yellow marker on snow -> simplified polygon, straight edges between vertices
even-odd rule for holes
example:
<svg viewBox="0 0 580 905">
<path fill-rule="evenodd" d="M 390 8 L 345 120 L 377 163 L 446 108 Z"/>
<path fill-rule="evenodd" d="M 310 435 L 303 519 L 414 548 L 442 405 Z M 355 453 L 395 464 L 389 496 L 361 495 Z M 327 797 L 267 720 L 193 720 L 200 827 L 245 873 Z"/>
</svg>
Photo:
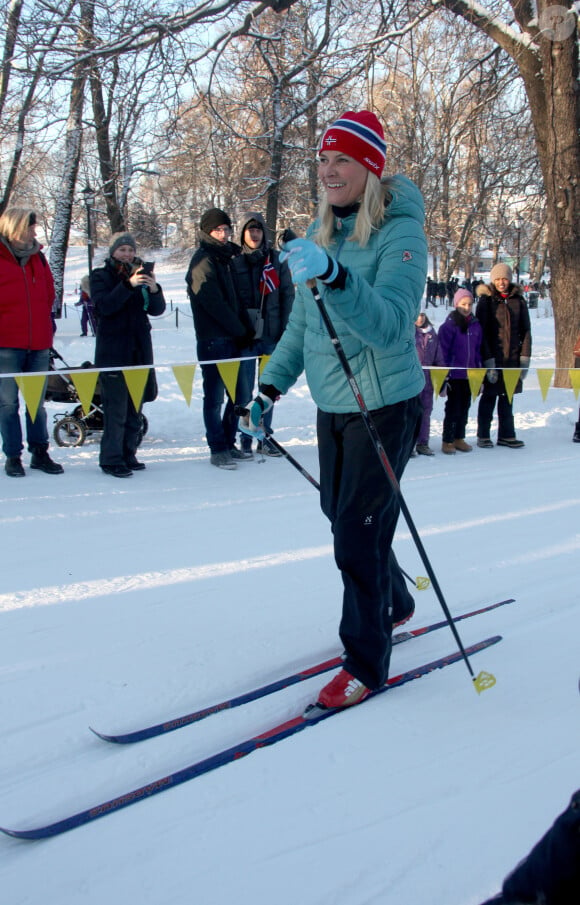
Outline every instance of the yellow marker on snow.
<svg viewBox="0 0 580 905">
<path fill-rule="evenodd" d="M 496 684 L 496 678 L 491 674 L 482 670 L 473 680 L 475 688 L 478 694 L 492 687 Z"/>
<path fill-rule="evenodd" d="M 425 576 L 424 577 L 418 576 L 416 579 L 416 586 L 417 590 L 423 590 L 428 589 L 431 583 L 429 578 Z"/>
</svg>

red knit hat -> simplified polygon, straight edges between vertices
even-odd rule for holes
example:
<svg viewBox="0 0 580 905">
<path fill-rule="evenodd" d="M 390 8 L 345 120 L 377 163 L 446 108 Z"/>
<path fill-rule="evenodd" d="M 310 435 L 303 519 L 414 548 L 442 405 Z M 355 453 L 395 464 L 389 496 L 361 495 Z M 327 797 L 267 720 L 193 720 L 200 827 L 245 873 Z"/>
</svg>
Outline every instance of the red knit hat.
<svg viewBox="0 0 580 905">
<path fill-rule="evenodd" d="M 383 129 L 375 114 L 366 110 L 358 112 L 346 112 L 326 130 L 322 137 L 318 154 L 328 151 L 339 151 L 354 159 L 380 178 L 385 164 L 386 154 L 386 146 Z"/>
</svg>

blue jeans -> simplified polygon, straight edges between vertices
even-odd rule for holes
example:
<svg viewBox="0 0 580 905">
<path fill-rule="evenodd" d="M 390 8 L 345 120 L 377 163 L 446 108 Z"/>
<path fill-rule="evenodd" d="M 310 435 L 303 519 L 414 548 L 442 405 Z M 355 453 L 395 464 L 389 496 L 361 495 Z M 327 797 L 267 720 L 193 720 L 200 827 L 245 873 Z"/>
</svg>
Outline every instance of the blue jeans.
<svg viewBox="0 0 580 905">
<path fill-rule="evenodd" d="M 237 391 L 240 397 L 239 401 L 242 405 L 252 399 L 254 395 L 258 358 L 253 357 L 241 362 Z M 271 355 L 277 344 L 271 340 L 261 339 L 252 343 L 251 352 L 253 356 Z M 273 406 L 263 417 L 263 422 L 267 433 L 272 432 Z M 241 447 L 245 450 L 251 450 L 252 438 L 245 434 L 240 433 Z M 245 398 L 241 398 L 245 392 Z"/>
<path fill-rule="evenodd" d="M 19 412 L 19 391 L 15 379 L 11 377 L 0 379 L 0 428 L 3 452 L 8 457 L 20 457 L 23 449 L 22 427 Z M 30 351 L 21 349 L 0 348 L 0 373 L 30 373 L 49 370 L 49 350 Z M 46 390 L 46 380 L 35 420 L 32 422 L 27 409 L 25 414 L 28 449 L 32 452 L 34 447 L 41 446 L 46 450 L 48 445 L 47 415 L 43 404 Z"/>
<path fill-rule="evenodd" d="M 234 404 L 230 400 L 222 412 L 226 391 L 224 383 L 215 364 L 201 364 L 203 380 L 203 416 L 207 442 L 212 454 L 231 450 L 234 445 L 238 419 L 234 411 Z M 237 359 L 240 353 L 233 339 L 223 337 L 207 340 L 197 340 L 197 356 L 199 361 Z"/>
</svg>

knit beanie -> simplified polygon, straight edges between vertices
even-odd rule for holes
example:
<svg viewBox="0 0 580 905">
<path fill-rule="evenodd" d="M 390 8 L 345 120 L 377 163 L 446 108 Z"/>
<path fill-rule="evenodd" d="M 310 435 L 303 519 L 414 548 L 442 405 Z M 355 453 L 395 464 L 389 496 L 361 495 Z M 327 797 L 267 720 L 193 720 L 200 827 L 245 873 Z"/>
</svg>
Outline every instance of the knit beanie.
<svg viewBox="0 0 580 905">
<path fill-rule="evenodd" d="M 318 154 L 328 151 L 336 151 L 344 153 L 361 164 L 380 179 L 384 168 L 386 156 L 386 143 L 384 139 L 384 131 L 377 117 L 370 111 L 365 110 L 358 112 L 347 111 L 327 129 L 322 137 Z"/>
<path fill-rule="evenodd" d="M 200 222 L 201 231 L 207 234 L 211 233 L 211 231 L 221 226 L 225 226 L 232 227 L 232 223 L 230 218 L 223 210 L 216 208 L 211 208 L 203 213 Z"/>
<path fill-rule="evenodd" d="M 490 281 L 493 283 L 498 279 L 504 278 L 508 280 L 508 282 L 512 283 L 512 270 L 507 264 L 503 263 L 497 263 L 492 269 L 490 273 Z"/>
<path fill-rule="evenodd" d="M 114 252 L 121 246 L 126 245 L 131 246 L 136 253 L 136 243 L 134 238 L 129 232 L 123 232 L 121 233 L 117 233 L 113 235 L 109 249 L 109 257 L 113 257 Z"/>
<path fill-rule="evenodd" d="M 473 302 L 473 296 L 471 292 L 465 288 L 461 288 L 456 291 L 453 298 L 453 306 L 456 308 L 458 304 L 462 299 L 467 298 Z"/>
</svg>

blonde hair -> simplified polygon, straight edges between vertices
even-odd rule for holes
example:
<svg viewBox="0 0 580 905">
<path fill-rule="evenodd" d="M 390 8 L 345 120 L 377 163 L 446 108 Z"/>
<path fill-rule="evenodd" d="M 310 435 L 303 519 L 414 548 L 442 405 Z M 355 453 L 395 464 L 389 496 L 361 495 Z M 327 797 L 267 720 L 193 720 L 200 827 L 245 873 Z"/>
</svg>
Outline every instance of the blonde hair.
<svg viewBox="0 0 580 905">
<path fill-rule="evenodd" d="M 32 208 L 16 207 L 12 207 L 7 209 L 0 217 L 0 235 L 3 235 L 9 242 L 14 240 L 21 241 L 26 241 L 30 224 L 30 219 L 33 214 L 36 223 L 36 213 Z"/>
<path fill-rule="evenodd" d="M 386 183 L 380 181 L 377 176 L 369 171 L 364 191 L 357 214 L 353 233 L 349 240 L 357 243 L 362 247 L 366 246 L 373 230 L 380 228 L 385 218 L 385 207 L 390 198 L 390 194 Z M 315 239 L 318 244 L 326 248 L 331 244 L 335 231 L 336 218 L 325 193 L 320 203 L 318 217 L 319 224 L 315 234 Z"/>
</svg>

